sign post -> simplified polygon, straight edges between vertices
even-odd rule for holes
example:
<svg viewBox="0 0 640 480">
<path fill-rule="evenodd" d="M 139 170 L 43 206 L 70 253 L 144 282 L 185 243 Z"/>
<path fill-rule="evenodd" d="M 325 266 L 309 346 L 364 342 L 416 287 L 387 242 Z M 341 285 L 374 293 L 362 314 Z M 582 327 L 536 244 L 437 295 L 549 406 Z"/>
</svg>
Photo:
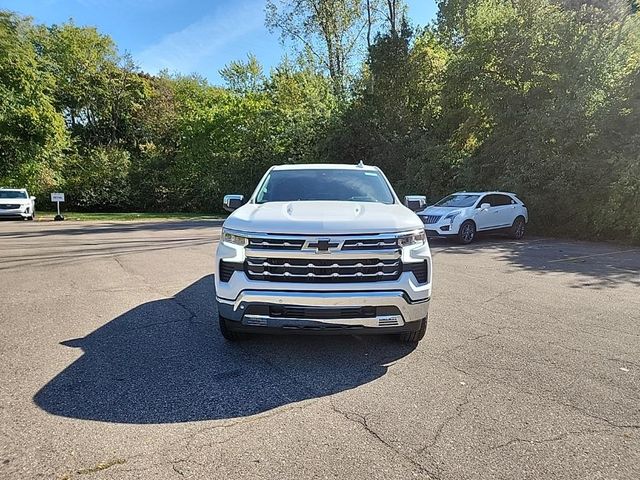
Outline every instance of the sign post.
<svg viewBox="0 0 640 480">
<path fill-rule="evenodd" d="M 64 193 L 51 193 L 51 200 L 52 202 L 56 202 L 57 206 L 57 214 L 54 218 L 55 221 L 60 221 L 64 220 L 64 216 L 62 214 L 61 216 L 60 207 L 60 202 L 64 202 L 65 198 Z"/>
</svg>

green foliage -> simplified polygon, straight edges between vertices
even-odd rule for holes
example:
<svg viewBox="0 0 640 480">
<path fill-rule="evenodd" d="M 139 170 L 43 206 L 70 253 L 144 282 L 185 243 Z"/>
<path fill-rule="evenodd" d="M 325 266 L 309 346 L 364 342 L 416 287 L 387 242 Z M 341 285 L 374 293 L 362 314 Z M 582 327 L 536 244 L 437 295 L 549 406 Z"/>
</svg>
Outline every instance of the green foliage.
<svg viewBox="0 0 640 480">
<path fill-rule="evenodd" d="M 235 92 L 242 94 L 259 91 L 265 80 L 262 66 L 258 60 L 253 54 L 249 54 L 246 62 L 240 61 L 233 61 L 222 69 L 220 72 L 221 77 L 224 79 L 229 89 Z"/>
<path fill-rule="evenodd" d="M 267 0 L 266 11 L 266 24 L 273 31 L 278 30 L 283 41 L 293 41 L 300 51 L 310 54 L 329 74 L 332 81 L 335 95 L 341 97 L 345 94 L 349 80 L 350 73 L 362 39 L 362 33 L 367 23 L 367 2 L 363 0 Z"/>
<path fill-rule="evenodd" d="M 131 189 L 129 172 L 131 165 L 130 154 L 126 151 L 110 147 L 97 147 L 92 150 L 70 156 L 65 165 L 65 181 L 63 187 L 68 193 L 67 204 L 81 209 L 93 211 L 114 211 L 130 208 Z"/>
<path fill-rule="evenodd" d="M 0 11 L 0 184 L 28 184 L 35 194 L 41 192 L 56 181 L 52 170 L 67 142 L 67 138 L 62 118 L 53 105 L 50 94 L 55 85 L 55 79 L 42 70 L 31 36 L 33 27 L 29 21 Z"/>
<path fill-rule="evenodd" d="M 448 68 L 447 95 L 452 106 L 448 111 L 459 116 L 459 125 L 454 135 L 477 146 L 464 161 L 464 184 L 472 188 L 499 188 L 519 192 L 532 208 L 534 225 L 542 231 L 585 236 L 587 232 L 605 234 L 607 230 L 596 212 L 609 200 L 611 187 L 620 172 L 610 140 L 621 118 L 620 111 L 632 106 L 621 100 L 629 82 L 639 73 L 637 31 L 637 18 L 610 21 L 593 8 L 574 10 L 541 0 L 507 2 L 493 1 L 477 1 L 466 12 L 465 35 Z"/>
</svg>

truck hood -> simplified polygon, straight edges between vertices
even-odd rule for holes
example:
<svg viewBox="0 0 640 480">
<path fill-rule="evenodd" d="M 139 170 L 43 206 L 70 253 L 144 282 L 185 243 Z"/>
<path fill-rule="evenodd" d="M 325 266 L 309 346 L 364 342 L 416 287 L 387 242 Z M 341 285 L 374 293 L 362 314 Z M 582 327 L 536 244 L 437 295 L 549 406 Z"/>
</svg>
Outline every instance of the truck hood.
<svg viewBox="0 0 640 480">
<path fill-rule="evenodd" d="M 282 234 L 319 235 L 336 235 L 386 233 L 422 229 L 424 225 L 414 213 L 402 205 L 395 204 L 391 205 L 363 202 L 319 201 L 295 201 L 291 202 L 271 202 L 263 204 L 246 204 L 231 214 L 224 223 L 225 228 L 248 232 Z"/>
</svg>

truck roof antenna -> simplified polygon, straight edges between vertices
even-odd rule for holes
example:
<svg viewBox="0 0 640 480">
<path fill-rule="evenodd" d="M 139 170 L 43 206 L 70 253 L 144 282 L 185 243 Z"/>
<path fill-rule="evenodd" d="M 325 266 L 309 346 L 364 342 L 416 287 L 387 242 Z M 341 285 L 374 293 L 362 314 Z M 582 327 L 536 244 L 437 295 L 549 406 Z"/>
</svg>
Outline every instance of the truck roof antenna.
<svg viewBox="0 0 640 480">
<path fill-rule="evenodd" d="M 365 166 L 363 160 L 360 160 L 358 164 L 357 165 L 358 168 L 363 168 Z"/>
</svg>

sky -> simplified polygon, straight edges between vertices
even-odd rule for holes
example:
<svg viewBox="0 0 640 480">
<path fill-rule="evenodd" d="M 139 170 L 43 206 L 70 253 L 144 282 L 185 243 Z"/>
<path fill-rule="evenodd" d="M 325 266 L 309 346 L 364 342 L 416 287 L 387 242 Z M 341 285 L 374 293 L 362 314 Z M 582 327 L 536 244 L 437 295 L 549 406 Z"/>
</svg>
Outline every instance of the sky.
<svg viewBox="0 0 640 480">
<path fill-rule="evenodd" d="M 245 59 L 248 53 L 253 53 L 267 70 L 278 63 L 285 51 L 277 33 L 270 33 L 264 25 L 264 0 L 34 0 L 0 0 L 0 9 L 7 9 L 33 18 L 38 23 L 51 24 L 62 23 L 72 18 L 77 25 L 94 26 L 101 32 L 112 36 L 121 52 L 129 52 L 144 72 L 155 73 L 163 69 L 184 74 L 197 73 L 205 77 L 214 84 L 222 83 L 218 71 L 232 60 Z M 413 25 L 427 25 L 436 15 L 435 0 L 407 0 L 410 19 Z"/>
</svg>

